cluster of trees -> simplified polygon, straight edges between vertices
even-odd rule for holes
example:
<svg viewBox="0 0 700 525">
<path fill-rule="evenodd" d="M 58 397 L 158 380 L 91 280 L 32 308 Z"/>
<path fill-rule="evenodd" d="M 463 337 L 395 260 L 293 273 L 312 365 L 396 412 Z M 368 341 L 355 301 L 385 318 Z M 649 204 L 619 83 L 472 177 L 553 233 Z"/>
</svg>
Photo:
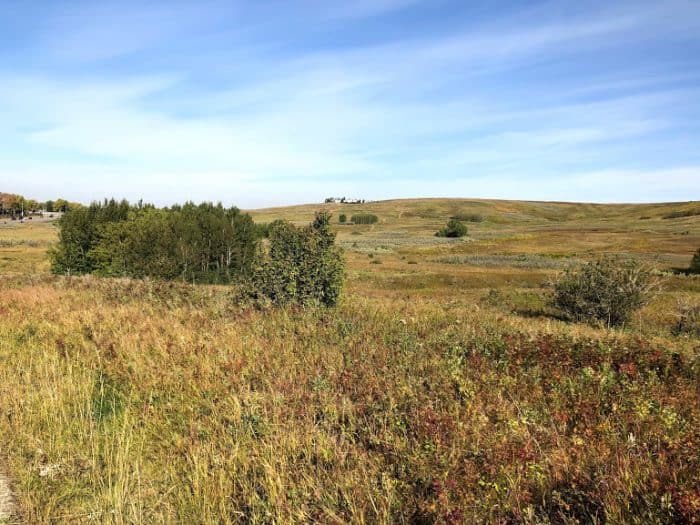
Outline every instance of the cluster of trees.
<svg viewBox="0 0 700 525">
<path fill-rule="evenodd" d="M 0 193 L 0 215 L 18 216 L 24 214 L 24 215 L 36 213 L 40 210 L 44 210 L 48 212 L 65 212 L 80 207 L 80 204 L 70 202 L 64 199 L 59 199 L 42 202 L 32 199 L 28 199 L 20 195 L 14 194 Z"/>
<path fill-rule="evenodd" d="M 54 212 L 66 212 L 82 206 L 78 203 L 70 202 L 64 199 L 60 198 L 55 200 L 49 200 L 42 204 L 42 209 L 49 213 Z"/>
<path fill-rule="evenodd" d="M 149 277 L 167 279 L 177 279 L 197 283 L 228 283 L 247 273 L 251 268 L 260 232 L 249 215 L 242 213 L 236 208 L 225 208 L 220 204 L 205 203 L 197 205 L 190 203 L 160 209 L 139 202 L 135 206 L 124 200 L 119 203 L 113 199 L 72 210 L 59 219 L 59 242 L 51 253 L 53 272 L 61 274 L 79 274 L 92 273 L 105 276 Z"/>
<path fill-rule="evenodd" d="M 50 253 L 53 272 L 59 274 L 93 274 L 104 276 L 181 280 L 194 283 L 241 283 L 246 296 L 263 303 L 282 304 L 293 302 L 304 304 L 313 302 L 329 306 L 337 303 L 344 277 L 344 262 L 341 251 L 335 244 L 335 234 L 330 231 L 330 213 L 318 213 L 310 226 L 298 227 L 286 221 L 256 225 L 250 216 L 233 207 L 227 208 L 209 203 L 176 205 L 168 208 L 158 208 L 140 202 L 136 204 L 112 199 L 71 210 L 59 219 L 59 241 Z"/>
<path fill-rule="evenodd" d="M 346 199 L 346 197 L 329 197 L 324 199 L 324 203 L 332 203 L 353 204 L 361 204 L 365 203 L 365 199 Z"/>
</svg>

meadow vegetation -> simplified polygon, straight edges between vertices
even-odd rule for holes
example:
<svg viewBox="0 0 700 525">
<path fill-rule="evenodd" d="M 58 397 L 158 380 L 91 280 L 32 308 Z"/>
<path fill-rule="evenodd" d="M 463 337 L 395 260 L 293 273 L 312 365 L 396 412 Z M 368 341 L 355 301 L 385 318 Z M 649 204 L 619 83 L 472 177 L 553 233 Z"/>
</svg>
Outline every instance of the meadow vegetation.
<svg viewBox="0 0 700 525">
<path fill-rule="evenodd" d="M 310 246 L 330 246 L 331 237 L 345 248 L 345 290 L 328 309 L 321 300 L 291 301 L 277 307 L 247 303 L 241 285 L 190 285 L 191 281 L 51 275 L 45 253 L 58 234 L 53 224 L 0 225 L 0 290 L 0 470 L 11 479 L 21 523 L 633 523 L 700 523 L 700 332 L 696 332 L 700 277 L 675 270 L 688 268 L 700 242 L 700 216 L 664 217 L 691 204 L 603 205 L 461 200 L 452 199 L 304 206 L 248 212 L 256 224 L 269 224 L 251 265 L 267 265 L 275 276 L 289 268 L 289 287 L 310 270 L 300 267 L 314 258 L 296 257 Z M 620 272 L 629 264 L 651 264 L 662 288 L 617 327 L 570 322 L 553 303 L 549 282 L 572 275 L 562 271 L 611 253 L 620 256 Z M 437 239 L 433 233 L 458 213 L 483 215 L 486 220 L 470 223 L 469 239 Z M 323 214 L 314 225 L 316 210 L 380 215 L 381 223 L 336 225 Z M 319 251 L 312 271 L 339 268 L 336 248 Z"/>
</svg>

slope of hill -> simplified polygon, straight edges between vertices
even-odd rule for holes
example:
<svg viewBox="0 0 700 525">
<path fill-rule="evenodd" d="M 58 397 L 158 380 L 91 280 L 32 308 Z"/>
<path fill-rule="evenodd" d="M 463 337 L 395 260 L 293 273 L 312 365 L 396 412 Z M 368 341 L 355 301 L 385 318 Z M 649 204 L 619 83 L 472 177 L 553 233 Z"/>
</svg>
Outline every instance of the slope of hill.
<svg viewBox="0 0 700 525">
<path fill-rule="evenodd" d="M 457 199 L 414 199 L 373 202 L 357 205 L 331 204 L 312 204 L 250 211 L 256 221 L 267 222 L 280 218 L 301 222 L 310 221 L 316 210 L 323 209 L 334 213 L 339 242 L 346 248 L 351 266 L 359 280 L 370 279 L 371 286 L 397 290 L 396 281 L 409 285 L 413 275 L 422 289 L 427 281 L 447 283 L 455 279 L 468 288 L 475 285 L 480 288 L 503 281 L 513 282 L 513 272 L 525 273 L 524 282 L 532 284 L 532 275 L 540 277 L 561 265 L 551 264 L 546 269 L 547 261 L 578 261 L 605 254 L 616 254 L 646 259 L 666 269 L 687 267 L 693 254 L 700 244 L 700 215 L 692 214 L 700 208 L 700 202 L 649 204 L 593 204 Z M 464 240 L 439 239 L 433 235 L 451 216 L 480 216 L 482 222 L 467 222 L 469 234 Z M 350 216 L 361 212 L 377 214 L 379 222 L 373 225 L 337 224 L 340 212 Z M 367 266 L 378 259 L 382 266 Z M 483 271 L 484 264 L 490 267 L 487 273 Z"/>
</svg>

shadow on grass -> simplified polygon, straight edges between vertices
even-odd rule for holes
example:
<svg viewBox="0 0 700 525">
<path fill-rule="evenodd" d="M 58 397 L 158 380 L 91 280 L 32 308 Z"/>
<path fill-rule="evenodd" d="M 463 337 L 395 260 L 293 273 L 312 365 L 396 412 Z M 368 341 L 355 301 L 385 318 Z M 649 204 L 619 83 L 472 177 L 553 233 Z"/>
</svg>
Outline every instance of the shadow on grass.
<svg viewBox="0 0 700 525">
<path fill-rule="evenodd" d="M 694 271 L 689 268 L 684 268 L 672 267 L 669 271 L 674 274 L 679 275 L 683 275 L 687 276 L 694 275 L 700 275 L 700 272 Z"/>
</svg>

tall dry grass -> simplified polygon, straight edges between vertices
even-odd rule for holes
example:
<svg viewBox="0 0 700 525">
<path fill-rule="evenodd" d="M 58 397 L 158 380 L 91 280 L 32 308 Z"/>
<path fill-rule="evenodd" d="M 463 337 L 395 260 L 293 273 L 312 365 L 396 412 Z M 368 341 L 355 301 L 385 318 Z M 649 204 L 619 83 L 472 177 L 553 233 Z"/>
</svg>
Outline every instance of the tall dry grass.
<svg viewBox="0 0 700 525">
<path fill-rule="evenodd" d="M 347 296 L 336 310 L 296 309 L 258 311 L 234 305 L 229 289 L 123 280 L 40 278 L 3 279 L 0 331 L 0 449 L 15 489 L 22 522 L 31 523 L 554 523 L 696 523 L 700 512 L 700 361 L 696 339 L 663 334 L 643 336 L 624 330 L 606 330 L 567 324 L 545 317 L 530 319 L 463 301 Z"/>
</svg>

